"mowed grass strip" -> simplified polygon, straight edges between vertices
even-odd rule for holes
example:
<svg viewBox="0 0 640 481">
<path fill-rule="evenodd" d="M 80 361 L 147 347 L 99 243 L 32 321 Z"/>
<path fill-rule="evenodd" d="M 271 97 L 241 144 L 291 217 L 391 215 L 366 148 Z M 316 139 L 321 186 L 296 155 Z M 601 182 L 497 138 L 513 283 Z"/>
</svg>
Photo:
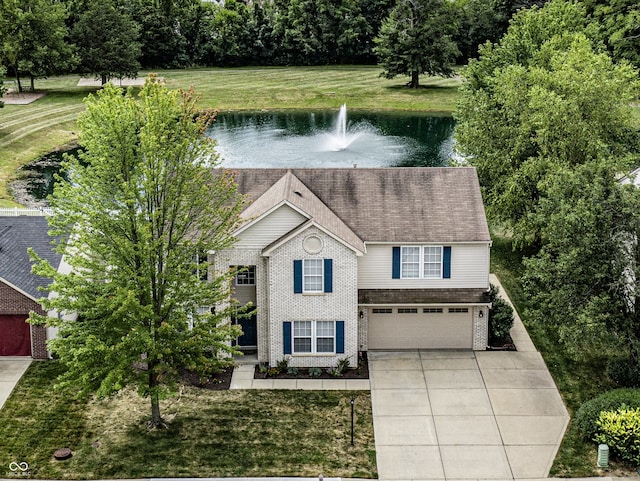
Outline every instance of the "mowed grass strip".
<svg viewBox="0 0 640 481">
<path fill-rule="evenodd" d="M 319 476 L 369 478 L 377 478 L 370 398 L 369 392 L 315 391 L 212 391 L 183 386 L 178 396 L 162 402 L 162 412 L 170 428 L 162 431 L 148 431 L 145 426 L 150 414 L 149 402 L 128 390 L 106 400 L 74 400 L 69 392 L 60 393 L 52 389 L 53 379 L 62 369 L 57 362 L 33 364 L 0 414 L 0 463 L 0 477 L 10 477 L 7 466 L 13 461 L 30 463 L 29 476 L 33 478 L 84 479 L 169 477 L 315 477 Z M 54 461 L 52 454 L 59 447 L 70 447 L 75 455 L 65 462 Z M 351 447 L 350 400 L 355 397 L 355 445 Z"/>
<path fill-rule="evenodd" d="M 198 69 L 157 71 L 158 76 L 164 77 L 169 87 L 189 89 L 192 85 L 200 96 L 200 107 L 225 110 L 337 109 L 345 102 L 350 109 L 421 111 L 450 113 L 455 109 L 459 79 L 422 77 L 423 89 L 412 90 L 405 87 L 406 78 L 400 77 L 391 80 L 380 77 L 381 69 L 375 66 L 331 66 L 327 67 L 253 67 L 229 69 Z M 35 81 L 36 90 L 48 95 L 28 105 L 6 105 L 0 111 L 0 207 L 16 205 L 7 190 L 7 184 L 16 174 L 17 168 L 48 152 L 66 147 L 77 141 L 75 121 L 84 108 L 83 100 L 88 94 L 96 91 L 98 87 L 78 87 L 79 76 L 67 75 Z M 6 86 L 15 87 L 10 80 Z M 140 72 L 141 77 L 149 72 Z"/>
</svg>

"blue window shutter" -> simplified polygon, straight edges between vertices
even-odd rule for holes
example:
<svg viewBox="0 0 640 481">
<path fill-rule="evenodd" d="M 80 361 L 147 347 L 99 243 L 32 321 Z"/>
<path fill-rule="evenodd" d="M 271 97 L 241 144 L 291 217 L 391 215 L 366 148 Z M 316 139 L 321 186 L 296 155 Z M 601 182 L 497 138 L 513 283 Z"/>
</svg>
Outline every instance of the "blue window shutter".
<svg viewBox="0 0 640 481">
<path fill-rule="evenodd" d="M 291 322 L 283 322 L 283 352 L 285 355 L 292 354 L 292 341 Z"/>
<path fill-rule="evenodd" d="M 443 278 L 447 279 L 451 277 L 451 246 L 444 246 L 443 249 Z"/>
<path fill-rule="evenodd" d="M 294 293 L 303 293 L 303 285 L 302 264 L 302 260 L 294 260 Z"/>
<path fill-rule="evenodd" d="M 344 344 L 344 321 L 336 321 L 336 353 L 341 354 L 345 353 Z"/>
<path fill-rule="evenodd" d="M 324 259 L 324 293 L 331 293 L 333 284 L 332 279 L 332 259 Z"/>
<path fill-rule="evenodd" d="M 392 266 L 392 279 L 400 279 L 400 274 L 401 252 L 401 248 L 398 246 L 394 246 L 392 249 L 392 259 L 393 257 Z"/>
</svg>

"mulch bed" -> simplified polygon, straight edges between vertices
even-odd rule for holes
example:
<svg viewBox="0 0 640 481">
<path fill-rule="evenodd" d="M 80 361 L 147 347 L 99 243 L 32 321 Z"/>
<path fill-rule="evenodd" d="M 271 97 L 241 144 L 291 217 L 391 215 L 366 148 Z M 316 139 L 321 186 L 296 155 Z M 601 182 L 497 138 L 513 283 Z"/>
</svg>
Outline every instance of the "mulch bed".
<svg viewBox="0 0 640 481">
<path fill-rule="evenodd" d="M 233 372 L 233 367 L 231 366 L 220 372 L 210 376 L 203 380 L 200 379 L 199 375 L 195 372 L 184 369 L 179 369 L 180 379 L 183 383 L 194 386 L 199 388 L 217 391 L 228 390 L 230 386 Z"/>
<path fill-rule="evenodd" d="M 298 372 L 297 375 L 292 375 L 285 372 L 275 375 L 268 376 L 260 371 L 259 365 L 255 365 L 254 379 L 328 379 L 369 379 L 369 371 L 367 357 L 365 351 L 362 355 L 357 368 L 353 368 L 346 370 L 339 378 L 328 373 L 326 368 L 322 370 L 320 376 L 310 377 L 308 368 L 298 368 Z"/>
<path fill-rule="evenodd" d="M 517 351 L 515 344 L 510 336 L 508 335 L 505 340 L 503 344 L 499 345 L 496 345 L 488 346 L 486 350 L 489 351 Z"/>
</svg>

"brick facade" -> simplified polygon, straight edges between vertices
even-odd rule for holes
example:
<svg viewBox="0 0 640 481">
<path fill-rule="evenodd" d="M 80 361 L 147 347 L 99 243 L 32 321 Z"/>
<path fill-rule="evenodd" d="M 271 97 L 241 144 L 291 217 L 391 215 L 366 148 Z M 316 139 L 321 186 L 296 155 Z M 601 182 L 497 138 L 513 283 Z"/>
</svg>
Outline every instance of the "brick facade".
<svg viewBox="0 0 640 481">
<path fill-rule="evenodd" d="M 272 366 L 284 357 L 283 340 L 283 323 L 301 320 L 326 321 L 344 321 L 345 329 L 344 334 L 345 354 L 327 355 L 308 355 L 292 354 L 290 362 L 290 366 L 307 367 L 334 367 L 338 359 L 348 357 L 352 366 L 357 366 L 358 356 L 357 265 L 357 256 L 353 251 L 319 229 L 312 227 L 302 232 L 274 250 L 271 254 L 269 266 L 270 312 L 269 327 L 270 333 L 269 362 Z M 294 294 L 293 260 L 312 258 L 333 259 L 333 292 L 318 294 Z M 322 249 L 317 253 L 311 254 L 305 251 L 303 244 L 305 239 L 311 236 L 318 236 L 322 242 Z"/>
<path fill-rule="evenodd" d="M 473 307 L 473 350 L 479 350 L 477 351 L 485 350 L 488 345 L 488 308 L 484 307 Z M 479 316 L 482 312 L 482 317 Z"/>
<path fill-rule="evenodd" d="M 42 315 L 46 314 L 38 303 L 5 283 L 0 281 L 0 315 L 23 315 L 27 316 L 32 311 Z M 30 326 L 32 357 L 38 359 L 45 359 L 49 356 L 46 347 L 46 328 L 43 326 Z"/>
</svg>

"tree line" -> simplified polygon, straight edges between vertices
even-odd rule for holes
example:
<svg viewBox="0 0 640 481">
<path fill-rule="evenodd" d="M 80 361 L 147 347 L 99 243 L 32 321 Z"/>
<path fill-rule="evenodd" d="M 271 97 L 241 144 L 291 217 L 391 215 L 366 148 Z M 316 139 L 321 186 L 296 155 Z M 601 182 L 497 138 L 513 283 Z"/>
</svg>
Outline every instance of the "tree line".
<svg viewBox="0 0 640 481">
<path fill-rule="evenodd" d="M 425 29 L 418 40 L 412 32 L 405 32 L 419 43 L 410 47 L 418 48 L 442 36 L 453 42 L 454 54 L 449 60 L 465 64 L 467 58 L 476 54 L 478 45 L 488 40 L 495 41 L 503 34 L 513 13 L 521 8 L 527 8 L 539 0 L 457 0 L 453 2 L 440 0 L 228 0 L 219 3 L 196 0 L 2 0 L 0 12 L 0 62 L 22 90 L 23 78 L 30 79 L 32 89 L 34 80 L 52 75 L 73 72 L 104 79 L 133 75 L 140 69 L 184 68 L 198 66 L 232 67 L 253 65 L 261 66 L 353 64 L 372 64 L 378 62 L 375 39 L 395 8 L 397 19 L 421 10 L 420 24 L 438 25 L 439 29 Z"/>
</svg>

